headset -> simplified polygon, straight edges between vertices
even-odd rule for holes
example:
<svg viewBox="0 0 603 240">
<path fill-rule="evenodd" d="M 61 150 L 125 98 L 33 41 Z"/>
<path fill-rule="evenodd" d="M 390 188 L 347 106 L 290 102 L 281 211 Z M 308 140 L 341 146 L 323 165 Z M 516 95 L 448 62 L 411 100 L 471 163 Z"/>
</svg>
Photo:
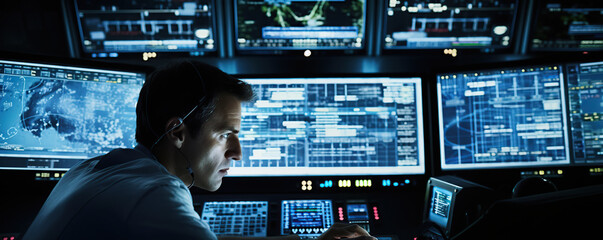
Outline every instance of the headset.
<svg viewBox="0 0 603 240">
<path fill-rule="evenodd" d="M 153 152 L 154 147 L 169 133 L 175 129 L 181 126 L 184 122 L 191 114 L 196 111 L 206 98 L 207 94 L 206 87 L 203 79 L 200 73 L 195 65 L 190 61 L 186 61 L 186 63 L 190 64 L 198 77 L 198 78 L 201 83 L 203 95 L 195 106 L 195 107 L 190 110 L 184 117 L 177 117 L 178 123 L 176 124 L 160 136 L 158 138 L 151 146 L 150 151 Z M 158 135 L 151 126 L 149 117 L 148 106 L 148 96 L 150 95 L 151 83 L 150 81 L 145 98 L 145 106 L 146 118 L 147 126 L 156 137 Z M 195 179 L 194 173 L 190 165 L 190 161 L 180 150 L 180 148 L 177 148 L 178 152 L 184 157 L 187 162 L 187 166 L 186 169 L 192 178 L 191 184 L 187 186 L 189 189 L 194 185 Z"/>
</svg>

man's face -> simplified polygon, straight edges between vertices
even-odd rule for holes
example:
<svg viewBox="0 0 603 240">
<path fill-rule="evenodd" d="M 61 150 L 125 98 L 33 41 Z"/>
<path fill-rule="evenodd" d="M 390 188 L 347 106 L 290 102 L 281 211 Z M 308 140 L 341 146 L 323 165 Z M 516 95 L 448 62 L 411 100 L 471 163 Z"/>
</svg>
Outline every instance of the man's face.
<svg viewBox="0 0 603 240">
<path fill-rule="evenodd" d="M 183 144 L 182 151 L 188 157 L 191 162 L 191 167 L 194 172 L 196 186 L 209 191 L 215 191 L 221 186 L 222 178 L 226 175 L 232 160 L 241 160 L 241 148 L 238 137 L 241 121 L 241 101 L 229 94 L 221 94 L 217 102 L 216 108 L 212 115 L 205 123 L 200 130 L 199 134 L 194 138 L 189 138 Z"/>
</svg>

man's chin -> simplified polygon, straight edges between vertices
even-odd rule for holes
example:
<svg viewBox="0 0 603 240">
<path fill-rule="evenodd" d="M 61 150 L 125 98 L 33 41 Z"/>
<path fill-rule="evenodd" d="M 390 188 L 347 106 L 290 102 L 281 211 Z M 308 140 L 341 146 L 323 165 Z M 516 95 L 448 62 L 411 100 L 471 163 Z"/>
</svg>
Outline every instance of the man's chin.
<svg viewBox="0 0 603 240">
<path fill-rule="evenodd" d="M 212 184 L 206 189 L 205 190 L 212 192 L 213 192 L 217 191 L 220 187 L 222 183 L 222 182 L 221 178 L 219 181 L 213 184 Z"/>
</svg>

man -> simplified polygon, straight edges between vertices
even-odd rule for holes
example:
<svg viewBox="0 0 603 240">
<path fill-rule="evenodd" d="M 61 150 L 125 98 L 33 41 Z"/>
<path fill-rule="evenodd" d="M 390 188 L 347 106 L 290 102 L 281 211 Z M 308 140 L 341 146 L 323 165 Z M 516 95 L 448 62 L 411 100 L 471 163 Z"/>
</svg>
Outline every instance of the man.
<svg viewBox="0 0 603 240">
<path fill-rule="evenodd" d="M 177 63 L 150 74 L 140 93 L 136 109 L 137 115 L 136 138 L 139 144 L 135 149 L 116 149 L 105 155 L 84 161 L 70 169 L 55 187 L 25 235 L 24 239 L 217 239 L 206 223 L 202 222 L 198 214 L 194 211 L 189 188 L 193 186 L 215 192 L 221 185 L 222 179 L 227 173 L 232 161 L 241 160 L 241 149 L 238 137 L 241 121 L 241 102 L 252 100 L 253 92 L 249 85 L 228 75 L 216 68 L 199 62 L 186 61 Z M 356 225 L 336 224 L 318 239 L 337 239 L 344 238 L 375 239 Z M 271 238 L 278 239 L 299 239 L 295 235 Z"/>
</svg>

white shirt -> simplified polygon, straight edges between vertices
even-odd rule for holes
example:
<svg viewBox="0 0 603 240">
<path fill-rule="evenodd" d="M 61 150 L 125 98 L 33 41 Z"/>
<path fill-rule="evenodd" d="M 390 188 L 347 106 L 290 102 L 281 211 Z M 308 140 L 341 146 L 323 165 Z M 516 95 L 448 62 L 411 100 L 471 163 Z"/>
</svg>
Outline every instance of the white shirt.
<svg viewBox="0 0 603 240">
<path fill-rule="evenodd" d="M 209 239 L 213 240 L 217 237 L 200 218 L 193 208 L 192 198 L 189 190 L 180 179 L 170 174 L 145 147 L 140 145 L 134 149 L 116 149 L 105 155 L 84 161 L 71 168 L 57 184 L 23 238 L 24 240 L 43 239 Z"/>
</svg>

